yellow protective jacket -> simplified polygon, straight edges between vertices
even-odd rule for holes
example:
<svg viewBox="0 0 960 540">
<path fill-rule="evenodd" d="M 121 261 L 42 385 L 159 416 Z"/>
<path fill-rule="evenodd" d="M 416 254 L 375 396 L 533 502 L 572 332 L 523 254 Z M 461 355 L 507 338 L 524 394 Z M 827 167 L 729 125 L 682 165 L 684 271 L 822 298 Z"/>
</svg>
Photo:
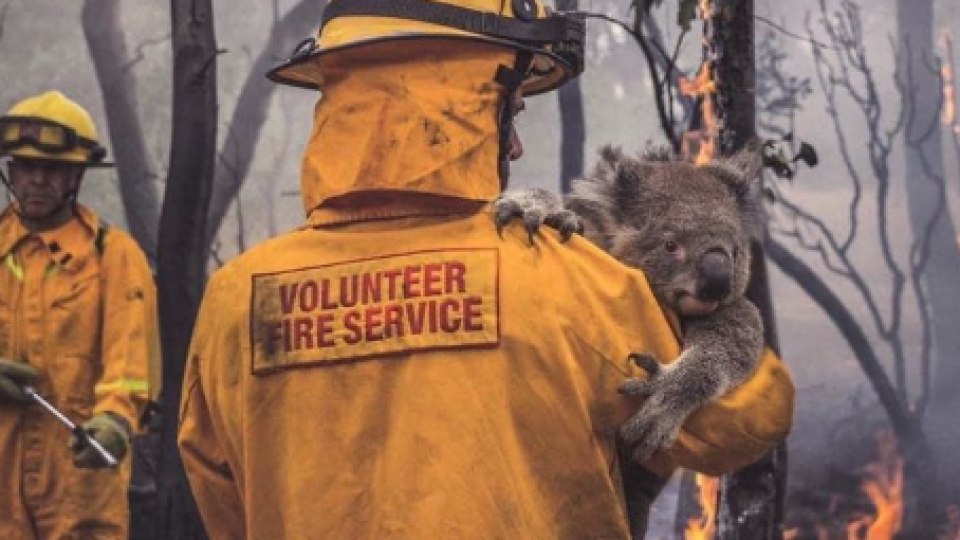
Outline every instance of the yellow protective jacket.
<svg viewBox="0 0 960 540">
<path fill-rule="evenodd" d="M 39 393 L 78 424 L 95 414 L 108 411 L 118 415 L 135 428 L 147 397 L 147 366 L 150 361 L 160 362 L 154 282 L 145 258 L 133 239 L 118 229 L 104 227 L 93 212 L 78 204 L 78 216 L 57 229 L 31 234 L 23 227 L 11 206 L 0 218 L 0 357 L 28 362 L 42 373 L 35 385 Z M 69 432 L 56 420 L 39 407 L 0 403 L 0 522 L 0 539 L 127 538 L 128 517 L 126 491 L 130 473 L 129 459 L 117 470 L 78 470 L 67 447 Z"/>
<path fill-rule="evenodd" d="M 179 441 L 185 467 L 208 531 L 213 539 L 586 539 L 629 539 L 615 449 L 616 430 L 640 403 L 616 392 L 626 377 L 641 376 L 626 356 L 644 350 L 668 362 L 679 355 L 677 339 L 641 273 L 625 267 L 580 237 L 564 245 L 548 230 L 531 249 L 521 226 L 513 225 L 499 238 L 483 200 L 496 191 L 496 88 L 484 83 L 507 55 L 483 63 L 460 50 L 453 61 L 398 66 L 403 76 L 363 69 L 331 73 L 304 164 L 303 189 L 310 220 L 300 229 L 260 245 L 218 270 L 208 285 L 197 322 L 185 375 Z M 654 468 L 665 472 L 678 465 L 717 474 L 749 463 L 784 437 L 791 423 L 793 387 L 780 361 L 768 354 L 754 377 L 739 389 L 691 417 L 675 448 L 658 456 Z M 451 85 L 449 102 L 435 96 L 437 79 Z M 445 102 L 442 112 L 424 105 Z"/>
</svg>

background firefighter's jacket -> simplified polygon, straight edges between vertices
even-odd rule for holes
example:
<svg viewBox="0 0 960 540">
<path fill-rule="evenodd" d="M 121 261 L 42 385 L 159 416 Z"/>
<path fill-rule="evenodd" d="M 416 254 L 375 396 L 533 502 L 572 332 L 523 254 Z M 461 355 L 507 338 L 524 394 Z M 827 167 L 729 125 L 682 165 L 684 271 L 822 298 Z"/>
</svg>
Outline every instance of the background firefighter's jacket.
<svg viewBox="0 0 960 540">
<path fill-rule="evenodd" d="M 146 259 L 132 238 L 116 228 L 102 229 L 99 218 L 90 210 L 78 204 L 78 216 L 55 230 L 30 234 L 23 227 L 11 205 L 0 219 L 0 356 L 27 362 L 42 372 L 35 385 L 38 391 L 78 424 L 98 413 L 112 411 L 135 429 L 148 396 L 147 363 L 159 363 L 159 345 L 154 284 Z M 43 538 L 56 538 L 69 533 L 107 538 L 126 538 L 127 518 L 126 490 L 130 473 L 129 458 L 119 469 L 77 470 L 68 447 L 69 434 L 59 422 L 39 407 L 4 404 L 0 406 L 0 452 L 4 464 L 0 472 L 0 538 L 32 538 L 30 520 Z"/>
<path fill-rule="evenodd" d="M 428 64 L 383 57 L 376 67 L 332 72 L 319 105 L 302 178 L 308 225 L 256 247 L 224 267 L 210 280 L 199 315 L 185 374 L 179 441 L 184 463 L 208 531 L 214 539 L 400 538 L 521 539 L 629 538 L 620 492 L 615 440 L 618 427 L 640 404 L 616 392 L 625 378 L 642 375 L 626 356 L 644 350 L 667 362 L 679 354 L 677 339 L 641 273 L 627 268 L 579 237 L 563 245 L 547 230 L 531 249 L 522 225 L 511 225 L 499 239 L 485 205 L 497 192 L 497 89 L 492 82 L 497 65 L 511 63 L 513 56 L 458 44 L 456 54 L 446 59 L 443 45 L 418 47 Z M 745 465 L 784 437 L 791 423 L 793 387 L 779 359 L 766 355 L 757 374 L 736 392 L 690 418 L 676 448 L 659 458 L 660 471 L 679 465 L 716 473 Z"/>
</svg>

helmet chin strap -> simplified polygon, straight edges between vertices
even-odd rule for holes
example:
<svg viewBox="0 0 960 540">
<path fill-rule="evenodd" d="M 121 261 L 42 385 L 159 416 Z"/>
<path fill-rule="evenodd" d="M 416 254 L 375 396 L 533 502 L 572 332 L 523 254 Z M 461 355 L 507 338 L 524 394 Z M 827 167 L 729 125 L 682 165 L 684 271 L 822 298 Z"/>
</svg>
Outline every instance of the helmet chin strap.
<svg viewBox="0 0 960 540">
<path fill-rule="evenodd" d="M 495 76 L 496 82 L 502 86 L 506 91 L 499 115 L 499 164 L 498 168 L 501 192 L 509 186 L 511 134 L 513 126 L 513 121 L 518 111 L 514 99 L 514 95 L 521 86 L 533 60 L 533 53 L 522 51 L 517 53 L 515 64 L 513 68 L 500 65 Z"/>
</svg>

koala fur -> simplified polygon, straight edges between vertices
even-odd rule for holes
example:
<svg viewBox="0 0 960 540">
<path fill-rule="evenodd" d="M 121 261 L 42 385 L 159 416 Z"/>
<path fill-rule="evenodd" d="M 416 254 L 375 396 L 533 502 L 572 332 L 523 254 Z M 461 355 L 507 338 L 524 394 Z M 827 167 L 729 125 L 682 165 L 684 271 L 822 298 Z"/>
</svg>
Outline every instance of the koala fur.
<svg viewBox="0 0 960 540">
<path fill-rule="evenodd" d="M 541 222 L 560 230 L 565 239 L 580 229 L 588 239 L 626 264 L 643 270 L 657 299 L 680 316 L 682 327 L 682 355 L 675 361 L 663 365 L 641 350 L 632 358 L 649 373 L 649 378 L 626 380 L 620 392 L 645 398 L 641 409 L 621 427 L 621 439 L 641 462 L 657 451 L 672 446 L 686 417 L 705 403 L 723 395 L 747 378 L 758 364 L 763 348 L 763 325 L 758 311 L 744 296 L 749 279 L 751 239 L 760 234 L 762 220 L 759 194 L 760 155 L 754 148 L 701 166 L 671 158 L 665 151 L 649 151 L 637 160 L 626 156 L 620 150 L 607 147 L 600 150 L 601 160 L 592 175 L 577 181 L 563 205 L 555 194 L 541 189 L 507 192 L 493 205 L 498 228 L 514 217 L 522 217 L 532 238 Z"/>
</svg>

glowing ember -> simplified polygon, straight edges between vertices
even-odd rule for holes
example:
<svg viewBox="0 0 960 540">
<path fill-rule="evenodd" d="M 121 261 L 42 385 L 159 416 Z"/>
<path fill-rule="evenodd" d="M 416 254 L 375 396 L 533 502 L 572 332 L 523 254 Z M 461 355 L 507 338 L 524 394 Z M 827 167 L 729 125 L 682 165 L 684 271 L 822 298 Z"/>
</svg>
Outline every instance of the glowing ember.
<svg viewBox="0 0 960 540">
<path fill-rule="evenodd" d="M 719 479 L 696 474 L 696 483 L 699 489 L 699 503 L 701 508 L 702 516 L 698 518 L 691 518 L 684 533 L 684 540 L 712 540 L 716 532 L 716 520 L 718 505 Z"/>
</svg>

